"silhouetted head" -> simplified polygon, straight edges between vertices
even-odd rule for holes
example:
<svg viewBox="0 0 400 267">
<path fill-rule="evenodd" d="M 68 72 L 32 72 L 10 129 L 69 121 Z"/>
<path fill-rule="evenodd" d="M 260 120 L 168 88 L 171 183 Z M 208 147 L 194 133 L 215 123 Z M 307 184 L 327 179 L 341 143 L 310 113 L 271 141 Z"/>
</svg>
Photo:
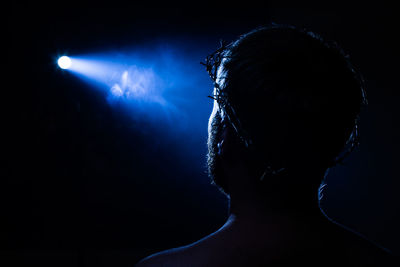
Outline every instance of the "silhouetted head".
<svg viewBox="0 0 400 267">
<path fill-rule="evenodd" d="M 284 187 L 303 185 L 312 187 L 319 186 L 326 170 L 333 166 L 349 140 L 354 140 L 357 120 L 360 109 L 365 100 L 362 80 L 350 63 L 348 58 L 336 44 L 328 44 L 315 34 L 288 26 L 271 26 L 257 29 L 240 37 L 238 40 L 223 48 L 217 54 L 217 62 L 207 62 L 217 68 L 214 108 L 209 121 L 208 158 L 209 174 L 217 186 L 229 195 L 229 181 L 231 174 L 230 170 L 240 170 L 243 179 L 251 179 L 262 188 L 265 184 Z"/>
</svg>

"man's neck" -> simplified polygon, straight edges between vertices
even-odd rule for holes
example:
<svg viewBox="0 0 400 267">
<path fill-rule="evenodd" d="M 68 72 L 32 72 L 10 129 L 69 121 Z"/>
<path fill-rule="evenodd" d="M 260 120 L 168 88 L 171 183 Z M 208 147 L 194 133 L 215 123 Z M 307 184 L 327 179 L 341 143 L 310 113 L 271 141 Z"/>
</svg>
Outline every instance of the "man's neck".
<svg viewBox="0 0 400 267">
<path fill-rule="evenodd" d="M 230 209 L 229 207 L 230 220 L 236 224 L 247 225 L 251 227 L 263 227 L 267 225 L 270 227 L 276 226 L 283 231 L 289 231 L 309 226 L 316 228 L 329 222 L 327 218 L 321 210 L 319 206 L 318 191 L 314 192 L 311 189 L 310 192 L 298 191 L 298 193 L 289 192 L 275 193 L 269 196 L 260 195 L 256 193 L 250 194 L 232 194 L 230 200 Z"/>
</svg>

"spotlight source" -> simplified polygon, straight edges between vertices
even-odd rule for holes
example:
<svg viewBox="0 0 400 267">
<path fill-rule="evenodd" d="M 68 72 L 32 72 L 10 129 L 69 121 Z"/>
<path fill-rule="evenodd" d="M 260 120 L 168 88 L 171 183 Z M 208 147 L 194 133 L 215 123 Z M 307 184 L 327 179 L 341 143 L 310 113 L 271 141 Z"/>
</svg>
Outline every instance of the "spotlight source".
<svg viewBox="0 0 400 267">
<path fill-rule="evenodd" d="M 70 68 L 70 67 L 72 63 L 71 59 L 67 56 L 63 56 L 59 58 L 57 62 L 58 62 L 59 67 L 63 69 L 67 69 Z"/>
</svg>

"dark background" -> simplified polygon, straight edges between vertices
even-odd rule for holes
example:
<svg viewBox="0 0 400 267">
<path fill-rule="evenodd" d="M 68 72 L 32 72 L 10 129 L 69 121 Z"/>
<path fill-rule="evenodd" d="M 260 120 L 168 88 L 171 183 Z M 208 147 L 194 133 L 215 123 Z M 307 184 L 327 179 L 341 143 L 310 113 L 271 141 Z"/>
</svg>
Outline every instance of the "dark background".
<svg viewBox="0 0 400 267">
<path fill-rule="evenodd" d="M 255 27 L 273 22 L 309 28 L 330 40 L 336 40 L 351 56 L 353 62 L 365 76 L 369 103 L 361 118 L 361 147 L 347 160 L 347 164 L 334 169 L 328 179 L 329 184 L 327 198 L 323 205 L 331 217 L 353 228 L 396 253 L 400 254 L 398 225 L 399 181 L 397 172 L 399 144 L 398 72 L 397 9 L 382 2 L 368 5 L 348 1 L 344 3 L 331 1 L 319 6 L 302 4 L 297 6 L 285 1 L 256 4 L 248 1 L 233 3 L 148 3 L 110 1 L 106 4 L 67 1 L 44 4 L 19 2 L 4 10 L 7 17 L 7 30 L 4 41 L 7 60 L 3 101 L 4 163 L 1 187 L 1 226 L 0 233 L 2 266 L 131 266 L 141 258 L 157 251 L 190 243 L 218 229 L 227 217 L 227 199 L 209 184 L 204 166 L 206 149 L 207 119 L 212 106 L 210 101 L 199 112 L 199 123 L 205 126 L 193 140 L 184 134 L 163 138 L 163 132 L 148 126 L 146 134 L 133 125 L 129 118 L 108 104 L 101 95 L 73 77 L 64 74 L 54 65 L 54 57 L 66 51 L 77 53 L 105 47 L 126 46 L 134 42 L 148 43 L 165 38 L 191 43 L 198 40 L 205 46 L 192 46 L 199 54 L 208 53 L 217 47 L 220 38 L 231 40 Z M 189 154 L 176 152 L 175 147 L 184 145 Z M 156 141 L 158 146 L 148 145 Z"/>
</svg>

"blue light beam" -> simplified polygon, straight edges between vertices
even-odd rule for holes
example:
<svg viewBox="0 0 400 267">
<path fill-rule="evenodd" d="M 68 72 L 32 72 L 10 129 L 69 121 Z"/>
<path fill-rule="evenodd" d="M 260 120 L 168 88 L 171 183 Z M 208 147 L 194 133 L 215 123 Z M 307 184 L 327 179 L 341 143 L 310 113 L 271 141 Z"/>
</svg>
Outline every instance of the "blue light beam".
<svg viewBox="0 0 400 267">
<path fill-rule="evenodd" d="M 200 49 L 192 44 L 187 45 L 158 45 L 152 46 L 133 47 L 126 51 L 118 51 L 114 50 L 96 53 L 69 56 L 71 63 L 67 71 L 82 80 L 100 93 L 104 95 L 110 105 L 121 107 L 136 121 L 144 121 L 152 123 L 158 127 L 172 129 L 176 131 L 193 129 L 193 132 L 204 126 L 202 122 L 207 121 L 209 108 L 212 103 L 206 96 L 210 94 L 212 87 L 209 77 L 203 67 L 199 63 L 207 52 Z"/>
<path fill-rule="evenodd" d="M 121 119 L 130 118 L 132 122 L 124 121 L 124 125 L 129 125 L 130 129 L 142 134 L 149 139 L 148 148 L 157 151 L 158 144 L 164 143 L 177 145 L 173 153 L 184 155 L 183 160 L 197 167 L 203 171 L 203 162 L 205 150 L 204 141 L 207 135 L 206 127 L 210 111 L 213 103 L 207 96 L 212 93 L 213 85 L 205 69 L 199 63 L 215 46 L 186 40 L 181 42 L 133 45 L 127 49 L 119 48 L 103 51 L 68 56 L 71 64 L 63 65 L 66 56 L 58 59 L 58 66 L 68 73 L 82 80 L 87 85 L 80 88 L 85 89 L 96 89 L 89 94 L 99 94 L 104 97 L 112 108 L 115 115 L 121 115 Z M 94 97 L 93 100 L 97 102 L 101 98 Z M 72 78 L 68 75 L 62 76 L 66 78 Z M 201 150 L 204 154 L 198 154 Z"/>
</svg>

